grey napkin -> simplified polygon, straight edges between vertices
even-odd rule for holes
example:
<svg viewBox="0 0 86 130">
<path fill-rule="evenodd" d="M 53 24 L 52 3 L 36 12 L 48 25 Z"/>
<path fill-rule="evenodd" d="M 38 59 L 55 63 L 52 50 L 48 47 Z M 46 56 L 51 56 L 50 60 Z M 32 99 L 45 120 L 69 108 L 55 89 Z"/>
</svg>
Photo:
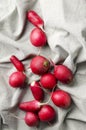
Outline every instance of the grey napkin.
<svg viewBox="0 0 86 130">
<path fill-rule="evenodd" d="M 63 64 L 67 66 L 71 69 L 74 74 L 74 79 L 71 85 L 65 85 L 58 82 L 58 88 L 62 89 L 68 92 L 71 96 L 73 103 L 69 109 L 63 109 L 56 107 L 51 101 L 50 103 L 55 109 L 57 114 L 57 118 L 55 122 L 54 122 L 52 126 L 46 123 L 41 123 L 38 130 L 52 130 L 50 129 L 59 130 L 85 130 L 86 126 L 86 79 L 85 81 L 86 73 L 86 0 L 71 0 L 73 1 L 67 0 L 26 0 L 1 0 L 0 3 L 0 130 L 22 130 L 20 129 L 28 130 L 35 129 L 29 127 L 25 124 L 23 120 L 20 120 L 13 117 L 12 114 L 17 115 L 21 118 L 26 114 L 18 109 L 18 103 L 21 101 L 27 101 L 33 99 L 33 97 L 28 87 L 25 89 L 15 89 L 11 87 L 8 82 L 10 74 L 16 70 L 11 63 L 9 59 L 11 55 L 16 55 L 24 63 L 25 67 L 28 67 L 31 59 L 31 55 L 38 53 L 38 49 L 31 45 L 29 37 L 31 30 L 35 27 L 31 23 L 26 20 L 26 11 L 32 9 L 36 11 L 43 19 L 45 24 L 44 27 L 47 36 L 48 42 L 48 46 L 43 48 L 41 54 L 52 59 L 57 64 L 60 60 L 64 60 Z M 29 69 L 27 75 L 29 79 L 29 83 L 34 80 L 39 79 L 39 76 L 33 75 Z M 25 58 L 28 57 L 28 59 Z"/>
</svg>

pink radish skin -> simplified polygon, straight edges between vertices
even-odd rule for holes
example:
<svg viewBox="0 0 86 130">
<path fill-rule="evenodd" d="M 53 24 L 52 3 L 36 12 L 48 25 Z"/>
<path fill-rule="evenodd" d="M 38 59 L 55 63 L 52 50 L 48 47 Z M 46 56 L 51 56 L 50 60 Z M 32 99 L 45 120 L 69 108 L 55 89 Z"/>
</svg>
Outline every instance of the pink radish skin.
<svg viewBox="0 0 86 130">
<path fill-rule="evenodd" d="M 37 114 L 36 114 L 32 112 L 27 112 L 24 119 L 26 124 L 31 127 L 36 126 L 38 126 L 39 122 L 39 118 L 38 118 Z"/>
<path fill-rule="evenodd" d="M 11 87 L 18 88 L 19 87 L 23 87 L 24 84 L 26 79 L 26 75 L 24 73 L 20 72 L 15 72 L 11 74 L 9 78 L 9 83 Z"/>
<path fill-rule="evenodd" d="M 19 108 L 24 111 L 26 111 L 35 112 L 39 110 L 41 106 L 39 101 L 35 100 L 31 100 L 33 101 L 24 102 L 20 103 Z"/>
<path fill-rule="evenodd" d="M 56 86 L 57 80 L 55 76 L 53 76 L 55 75 L 51 73 L 47 73 L 42 76 L 41 77 L 40 82 L 43 88 L 44 87 L 46 89 L 52 89 Z"/>
<path fill-rule="evenodd" d="M 25 69 L 23 64 L 16 56 L 12 55 L 10 58 L 10 60 L 17 70 L 23 72 Z"/>
<path fill-rule="evenodd" d="M 46 73 L 46 71 L 47 73 L 50 67 L 50 63 L 49 60 L 42 56 L 36 56 L 31 60 L 30 65 L 30 67 L 33 73 L 38 75 L 42 75 Z"/>
<path fill-rule="evenodd" d="M 44 107 L 43 105 L 38 113 L 39 118 L 41 121 L 48 122 L 53 120 L 54 118 L 55 120 L 56 114 L 56 113 L 52 106 L 48 105 L 44 105 Z"/>
<path fill-rule="evenodd" d="M 30 40 L 33 46 L 37 47 L 41 47 L 45 45 L 47 41 L 47 39 L 46 35 L 42 30 L 38 28 L 34 28 L 31 32 L 30 36 Z"/>
<path fill-rule="evenodd" d="M 35 26 L 40 27 L 38 28 L 43 28 L 44 24 L 44 21 L 43 20 L 35 11 L 31 10 L 27 12 L 27 19 Z"/>
<path fill-rule="evenodd" d="M 54 69 L 54 74 L 57 79 L 61 82 L 65 84 L 66 84 L 70 83 L 73 79 L 73 74 L 71 70 L 67 67 L 64 65 L 56 65 Z"/>
<path fill-rule="evenodd" d="M 30 84 L 30 88 L 33 95 L 36 100 L 41 101 L 44 99 L 44 92 L 41 87 L 39 83 L 40 82 L 34 81 Z"/>
<path fill-rule="evenodd" d="M 54 104 L 59 107 L 64 108 L 68 108 L 71 104 L 71 99 L 70 95 L 66 92 L 62 90 L 58 90 L 54 91 L 51 98 Z"/>
</svg>

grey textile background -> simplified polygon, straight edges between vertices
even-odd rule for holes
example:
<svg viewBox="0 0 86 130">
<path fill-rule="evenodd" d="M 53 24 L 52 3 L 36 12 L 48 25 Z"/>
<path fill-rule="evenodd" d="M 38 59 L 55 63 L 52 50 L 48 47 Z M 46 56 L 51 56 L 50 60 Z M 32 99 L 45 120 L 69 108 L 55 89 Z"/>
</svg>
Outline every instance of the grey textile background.
<svg viewBox="0 0 86 130">
<path fill-rule="evenodd" d="M 41 123 L 38 130 L 70 130 L 85 130 L 86 128 L 86 71 L 86 16 L 86 1 L 84 0 L 47 0 L 0 0 L 0 130 L 30 130 L 35 128 L 27 127 L 23 120 L 18 120 L 12 117 L 11 114 L 12 112 L 20 117 L 24 117 L 25 113 L 19 110 L 17 104 L 20 101 L 27 101 L 33 98 L 30 91 L 28 87 L 25 89 L 14 89 L 9 86 L 8 81 L 9 75 L 16 70 L 10 62 L 9 59 L 12 54 L 16 55 L 20 60 L 22 60 L 26 67 L 29 66 L 30 58 L 24 59 L 28 56 L 29 57 L 33 54 L 37 54 L 38 49 L 32 46 L 29 40 L 29 36 L 31 31 L 34 27 L 33 25 L 26 20 L 26 11 L 32 9 L 36 11 L 44 20 L 45 24 L 45 31 L 47 36 L 48 42 L 48 46 L 44 47 L 41 52 L 44 56 L 52 58 L 55 63 L 57 63 L 61 60 L 64 60 L 63 64 L 67 65 L 73 72 L 75 74 L 74 77 L 73 83 L 69 85 L 65 85 L 58 83 L 58 87 L 66 91 L 71 94 L 71 99 L 72 97 L 73 102 L 72 106 L 68 109 L 61 109 L 57 107 L 51 102 L 50 102 L 57 112 L 58 118 L 54 124 L 50 126 L 46 123 Z M 35 79 L 39 79 L 39 77 L 33 75 L 29 69 L 27 72 L 29 79 L 29 83 Z"/>
</svg>

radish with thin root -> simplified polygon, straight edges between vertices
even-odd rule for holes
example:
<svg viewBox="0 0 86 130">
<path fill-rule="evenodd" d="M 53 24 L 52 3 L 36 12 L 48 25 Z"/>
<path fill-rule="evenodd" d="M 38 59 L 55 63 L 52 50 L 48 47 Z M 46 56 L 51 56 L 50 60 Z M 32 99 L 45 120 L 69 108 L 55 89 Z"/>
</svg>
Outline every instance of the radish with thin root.
<svg viewBox="0 0 86 130">
<path fill-rule="evenodd" d="M 31 60 L 30 65 L 30 67 L 33 73 L 38 75 L 42 75 L 46 73 L 47 73 L 50 68 L 50 63 L 48 59 L 44 57 L 39 55 L 40 56 L 36 56 Z"/>
<path fill-rule="evenodd" d="M 42 104 L 40 102 L 36 100 L 32 100 L 32 101 L 23 102 L 19 104 L 19 108 L 24 111 L 28 111 L 35 112 L 39 110 L 41 106 L 40 104 Z"/>
<path fill-rule="evenodd" d="M 23 72 L 25 69 L 23 64 L 16 56 L 12 55 L 10 58 L 10 60 L 17 70 Z"/>
<path fill-rule="evenodd" d="M 67 66 L 63 65 L 56 65 L 54 69 L 54 74 L 57 79 L 61 82 L 65 84 L 66 84 L 70 83 L 73 79 L 73 73 L 72 72 Z"/>
<path fill-rule="evenodd" d="M 38 115 L 32 112 L 27 112 L 24 119 L 26 124 L 31 127 L 36 126 L 38 126 L 39 122 L 39 118 Z"/>
<path fill-rule="evenodd" d="M 40 120 L 46 122 L 48 122 L 54 120 L 56 116 L 56 113 L 54 109 L 51 105 L 43 105 L 39 111 L 38 114 Z"/>
<path fill-rule="evenodd" d="M 47 39 L 46 35 L 42 30 L 38 28 L 34 28 L 31 32 L 30 36 L 30 40 L 33 46 L 34 45 L 36 47 L 41 47 L 45 45 L 47 41 Z"/>
<path fill-rule="evenodd" d="M 30 88 L 33 95 L 36 100 L 41 101 L 44 99 L 44 91 L 42 89 L 40 84 L 38 83 L 40 82 L 34 81 L 30 84 Z"/>
<path fill-rule="evenodd" d="M 44 24 L 44 22 L 42 18 L 34 11 L 33 10 L 29 10 L 27 13 L 27 19 L 34 25 L 40 28 L 43 28 Z"/>
<path fill-rule="evenodd" d="M 68 108 L 71 104 L 71 97 L 68 93 L 64 91 L 59 89 L 60 90 L 57 90 L 52 93 L 52 97 L 51 98 L 54 104 L 59 107 L 64 108 Z"/>
<path fill-rule="evenodd" d="M 41 77 L 40 82 L 43 88 L 44 87 L 46 89 L 51 89 L 55 87 L 57 83 L 57 80 L 55 76 L 53 76 L 55 75 L 51 73 L 47 73 L 42 76 Z"/>
<path fill-rule="evenodd" d="M 11 74 L 9 78 L 9 82 L 10 86 L 15 88 L 22 87 L 23 87 L 24 84 L 26 80 L 26 75 L 24 73 L 17 71 L 19 72 L 15 72 Z"/>
</svg>

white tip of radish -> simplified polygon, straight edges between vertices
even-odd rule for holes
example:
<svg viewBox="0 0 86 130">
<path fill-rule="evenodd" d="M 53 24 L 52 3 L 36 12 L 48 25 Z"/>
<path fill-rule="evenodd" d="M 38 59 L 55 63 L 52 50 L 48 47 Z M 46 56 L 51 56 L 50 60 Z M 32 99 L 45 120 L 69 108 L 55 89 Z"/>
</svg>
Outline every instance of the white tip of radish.
<svg viewBox="0 0 86 130">
<path fill-rule="evenodd" d="M 34 86 L 35 85 L 35 81 L 34 80 L 31 84 L 31 86 Z"/>
</svg>

